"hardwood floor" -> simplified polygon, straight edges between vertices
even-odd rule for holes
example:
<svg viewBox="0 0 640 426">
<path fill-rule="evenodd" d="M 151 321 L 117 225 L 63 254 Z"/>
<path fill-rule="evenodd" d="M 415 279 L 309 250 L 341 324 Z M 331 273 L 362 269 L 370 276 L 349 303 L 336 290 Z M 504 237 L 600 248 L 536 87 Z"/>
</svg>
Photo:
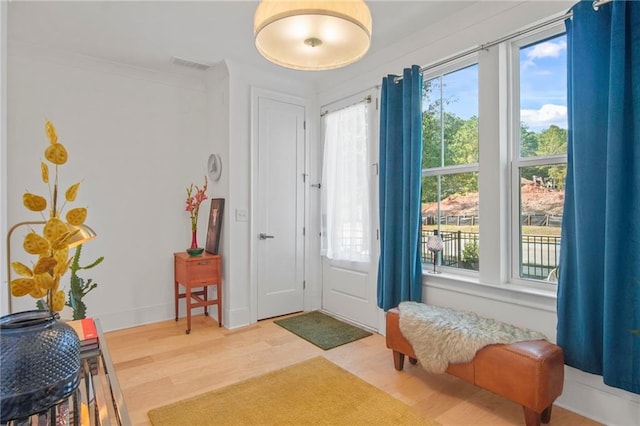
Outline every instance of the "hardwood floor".
<svg viewBox="0 0 640 426">
<path fill-rule="evenodd" d="M 320 349 L 268 320 L 261 321 L 257 324 L 233 330 L 221 329 L 211 318 L 200 315 L 193 318 L 191 334 L 185 335 L 186 320 L 168 321 L 106 333 L 106 337 L 132 423 L 136 425 L 149 425 L 147 414 L 150 409 L 193 396 L 317 356 L 322 356 L 413 407 L 422 414 L 445 425 L 524 425 L 522 408 L 514 403 L 469 384 L 448 374 L 439 375 L 429 374 L 419 367 L 406 363 L 403 373 L 394 370 L 391 352 L 386 348 L 384 337 L 377 334 L 327 351 Z M 598 425 L 598 423 L 556 406 L 553 411 L 550 425 Z"/>
</svg>

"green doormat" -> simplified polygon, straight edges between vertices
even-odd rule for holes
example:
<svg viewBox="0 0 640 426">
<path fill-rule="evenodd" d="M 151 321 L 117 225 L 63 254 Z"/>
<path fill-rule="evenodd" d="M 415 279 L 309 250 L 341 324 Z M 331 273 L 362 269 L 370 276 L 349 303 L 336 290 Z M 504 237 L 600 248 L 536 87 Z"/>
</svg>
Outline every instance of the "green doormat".
<svg viewBox="0 0 640 426">
<path fill-rule="evenodd" d="M 371 335 L 372 333 L 338 320 L 319 311 L 313 311 L 308 313 L 273 321 L 275 323 L 315 345 L 325 350 L 340 346 Z"/>
</svg>

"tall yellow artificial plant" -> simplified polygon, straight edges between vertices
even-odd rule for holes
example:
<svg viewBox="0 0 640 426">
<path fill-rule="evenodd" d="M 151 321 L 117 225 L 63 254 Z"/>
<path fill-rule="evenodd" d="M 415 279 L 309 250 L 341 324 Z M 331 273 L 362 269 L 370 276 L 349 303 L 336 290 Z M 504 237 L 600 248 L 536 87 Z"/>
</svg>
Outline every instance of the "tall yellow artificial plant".
<svg viewBox="0 0 640 426">
<path fill-rule="evenodd" d="M 23 247 L 28 254 L 38 256 L 32 268 L 20 262 L 12 262 L 11 267 L 21 277 L 11 281 L 11 295 L 18 297 L 29 295 L 36 299 L 46 298 L 46 306 L 52 313 L 61 311 L 65 305 L 66 293 L 60 287 L 61 278 L 69 268 L 74 257 L 69 257 L 69 244 L 79 230 L 72 228 L 83 224 L 87 215 L 87 209 L 83 207 L 72 208 L 65 214 L 66 223 L 60 218 L 67 202 L 74 202 L 81 182 L 71 185 L 65 192 L 65 201 L 61 207 L 58 203 L 58 168 L 67 162 L 68 154 L 64 146 L 59 143 L 55 127 L 48 119 L 44 126 L 50 143 L 44 151 L 45 158 L 54 166 L 54 181 L 50 183 L 49 165 L 41 161 L 41 177 L 43 182 L 48 185 L 50 202 L 44 197 L 27 191 L 23 195 L 23 204 L 28 210 L 40 213 L 45 223 L 41 234 L 32 229 L 24 238 Z M 48 217 L 44 213 L 48 206 Z"/>
</svg>

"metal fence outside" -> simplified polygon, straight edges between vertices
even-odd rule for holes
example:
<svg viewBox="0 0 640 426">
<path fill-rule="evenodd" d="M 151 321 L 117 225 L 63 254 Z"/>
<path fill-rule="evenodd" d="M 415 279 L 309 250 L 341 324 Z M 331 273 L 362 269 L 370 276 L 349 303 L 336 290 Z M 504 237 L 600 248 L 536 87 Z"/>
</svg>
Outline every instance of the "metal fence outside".
<svg viewBox="0 0 640 426">
<path fill-rule="evenodd" d="M 458 226 L 471 225 L 477 225 L 480 223 L 479 216 L 449 215 L 443 215 L 439 216 L 431 215 L 422 215 L 422 221 L 423 225 L 437 225 L 439 221 L 439 225 L 454 225 Z M 529 215 L 521 215 L 521 224 L 529 226 L 537 226 L 560 227 L 562 222 L 562 215 L 536 214 L 531 214 Z"/>
<path fill-rule="evenodd" d="M 558 266 L 560 250 L 560 237 L 554 236 L 530 235 L 522 235 L 521 258 L 521 277 L 546 280 L 554 269 Z"/>
<path fill-rule="evenodd" d="M 520 276 L 526 278 L 546 280 L 558 264 L 560 249 L 560 237 L 541 235 L 522 235 L 520 256 L 521 260 L 521 267 Z M 463 252 L 467 244 L 479 244 L 479 233 L 475 232 L 449 231 L 423 230 L 421 234 L 421 254 L 423 263 L 433 265 L 433 254 L 427 250 L 427 241 L 429 236 L 439 234 L 443 241 L 443 249 L 439 256 L 438 265 L 474 270 L 478 270 L 478 259 L 464 258 Z"/>
</svg>

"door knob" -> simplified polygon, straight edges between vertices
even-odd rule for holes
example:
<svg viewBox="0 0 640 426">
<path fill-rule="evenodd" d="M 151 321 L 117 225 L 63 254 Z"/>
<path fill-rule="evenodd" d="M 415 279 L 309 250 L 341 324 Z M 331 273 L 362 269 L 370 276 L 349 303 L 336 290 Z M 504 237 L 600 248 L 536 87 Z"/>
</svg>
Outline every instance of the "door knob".
<svg viewBox="0 0 640 426">
<path fill-rule="evenodd" d="M 269 239 L 273 239 L 275 237 L 272 235 L 268 235 L 265 233 L 260 233 L 259 236 L 260 239 L 263 240 Z"/>
</svg>

